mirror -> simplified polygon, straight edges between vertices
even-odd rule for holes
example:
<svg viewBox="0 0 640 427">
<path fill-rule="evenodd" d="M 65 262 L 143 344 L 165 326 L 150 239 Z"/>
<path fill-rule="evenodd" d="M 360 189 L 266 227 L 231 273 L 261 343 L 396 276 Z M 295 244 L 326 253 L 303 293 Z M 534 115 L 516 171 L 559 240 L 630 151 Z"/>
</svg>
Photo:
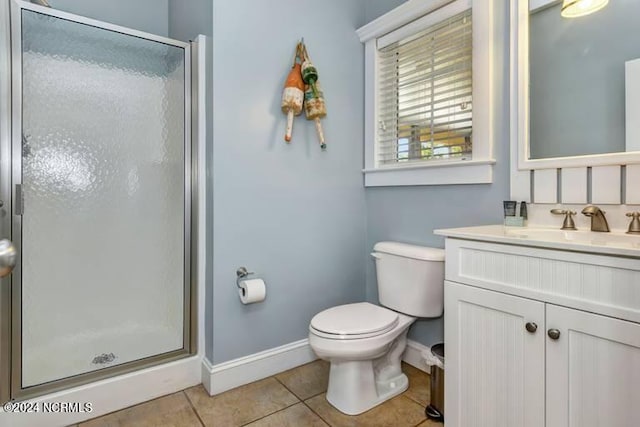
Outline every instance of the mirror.
<svg viewBox="0 0 640 427">
<path fill-rule="evenodd" d="M 612 0 L 602 9 L 590 15 L 574 18 L 561 18 L 562 1 L 549 0 L 512 0 L 511 7 L 511 129 L 512 163 L 517 169 L 521 189 L 529 188 L 531 170 L 635 165 L 640 163 L 640 91 L 637 66 L 632 60 L 640 58 L 640 27 L 634 24 L 634 17 L 639 16 L 640 0 Z M 538 13 L 540 17 L 549 16 L 554 25 L 536 22 Z M 562 69 L 562 64 L 568 64 L 572 68 Z M 530 57 L 530 49 L 536 51 Z"/>
<path fill-rule="evenodd" d="M 562 1 L 530 0 L 529 25 L 529 129 L 528 160 L 536 160 L 640 151 L 640 26 L 637 21 L 640 14 L 640 0 L 610 0 L 606 7 L 589 15 L 576 18 L 561 18 Z"/>
</svg>

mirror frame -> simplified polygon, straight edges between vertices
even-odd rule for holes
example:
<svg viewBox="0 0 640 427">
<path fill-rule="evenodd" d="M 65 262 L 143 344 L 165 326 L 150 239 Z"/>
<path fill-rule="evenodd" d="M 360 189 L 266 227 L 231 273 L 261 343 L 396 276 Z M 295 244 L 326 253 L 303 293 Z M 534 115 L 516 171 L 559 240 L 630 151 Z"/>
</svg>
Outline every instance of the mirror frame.
<svg viewBox="0 0 640 427">
<path fill-rule="evenodd" d="M 512 126 L 517 126 L 516 138 L 512 143 L 512 150 L 516 150 L 518 170 L 527 170 L 614 165 L 640 164 L 640 151 L 632 152 L 624 152 L 539 159 L 529 159 L 530 150 L 529 131 L 530 122 L 529 115 L 529 17 L 530 11 L 557 4 L 560 0 L 516 0 L 512 3 L 510 36 L 511 52 L 511 88 L 512 92 L 511 101 L 512 118 L 515 114 L 516 120 L 512 120 Z"/>
</svg>

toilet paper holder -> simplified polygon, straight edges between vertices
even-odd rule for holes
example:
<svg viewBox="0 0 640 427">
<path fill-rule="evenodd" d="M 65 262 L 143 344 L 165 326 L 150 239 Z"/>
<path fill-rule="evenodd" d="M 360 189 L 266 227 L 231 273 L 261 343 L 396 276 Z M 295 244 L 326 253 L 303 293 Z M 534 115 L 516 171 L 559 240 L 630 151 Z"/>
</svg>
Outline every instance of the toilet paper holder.
<svg viewBox="0 0 640 427">
<path fill-rule="evenodd" d="M 254 274 L 256 273 L 248 271 L 246 267 L 241 266 L 237 269 L 236 273 L 237 277 L 236 283 L 238 288 L 240 288 L 240 281 L 250 275 Z"/>
</svg>

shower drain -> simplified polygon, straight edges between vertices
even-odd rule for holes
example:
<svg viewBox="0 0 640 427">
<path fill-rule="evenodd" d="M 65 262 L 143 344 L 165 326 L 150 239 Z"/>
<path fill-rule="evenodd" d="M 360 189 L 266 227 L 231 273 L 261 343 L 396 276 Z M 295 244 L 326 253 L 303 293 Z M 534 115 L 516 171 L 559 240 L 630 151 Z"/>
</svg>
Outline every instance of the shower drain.
<svg viewBox="0 0 640 427">
<path fill-rule="evenodd" d="M 115 354 L 113 353 L 104 353 L 95 357 L 94 358 L 92 362 L 94 364 L 106 364 L 112 362 L 117 358 Z"/>
</svg>

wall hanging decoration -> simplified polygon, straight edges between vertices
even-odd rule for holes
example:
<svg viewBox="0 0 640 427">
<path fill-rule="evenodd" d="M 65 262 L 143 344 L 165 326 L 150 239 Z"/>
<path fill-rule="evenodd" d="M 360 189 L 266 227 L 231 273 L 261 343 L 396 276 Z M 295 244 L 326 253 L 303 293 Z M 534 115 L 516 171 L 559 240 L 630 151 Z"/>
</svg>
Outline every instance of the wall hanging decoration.
<svg viewBox="0 0 640 427">
<path fill-rule="evenodd" d="M 317 69 L 312 63 L 305 45 L 302 42 L 302 56 L 303 60 L 301 68 L 302 78 L 305 84 L 304 101 L 305 112 L 307 119 L 315 121 L 316 128 L 321 148 L 325 151 L 326 145 L 322 125 L 320 119 L 324 118 L 327 113 L 323 93 L 320 88 Z"/>
<path fill-rule="evenodd" d="M 311 61 L 303 39 L 297 44 L 292 67 L 285 82 L 281 106 L 282 110 L 287 116 L 287 126 L 284 140 L 288 143 L 291 143 L 294 116 L 300 115 L 304 106 L 306 118 L 315 122 L 317 133 L 322 150 L 326 150 L 326 145 L 321 120 L 327 114 L 324 96 L 318 80 L 318 71 Z"/>
<path fill-rule="evenodd" d="M 303 109 L 304 95 L 304 91 L 305 87 L 301 72 L 301 64 L 303 60 L 302 54 L 303 48 L 303 44 L 298 42 L 291 71 L 290 71 L 285 83 L 281 106 L 283 113 L 287 114 L 287 126 L 285 136 L 285 141 L 290 142 L 292 137 L 293 121 L 295 115 L 300 115 Z"/>
</svg>

